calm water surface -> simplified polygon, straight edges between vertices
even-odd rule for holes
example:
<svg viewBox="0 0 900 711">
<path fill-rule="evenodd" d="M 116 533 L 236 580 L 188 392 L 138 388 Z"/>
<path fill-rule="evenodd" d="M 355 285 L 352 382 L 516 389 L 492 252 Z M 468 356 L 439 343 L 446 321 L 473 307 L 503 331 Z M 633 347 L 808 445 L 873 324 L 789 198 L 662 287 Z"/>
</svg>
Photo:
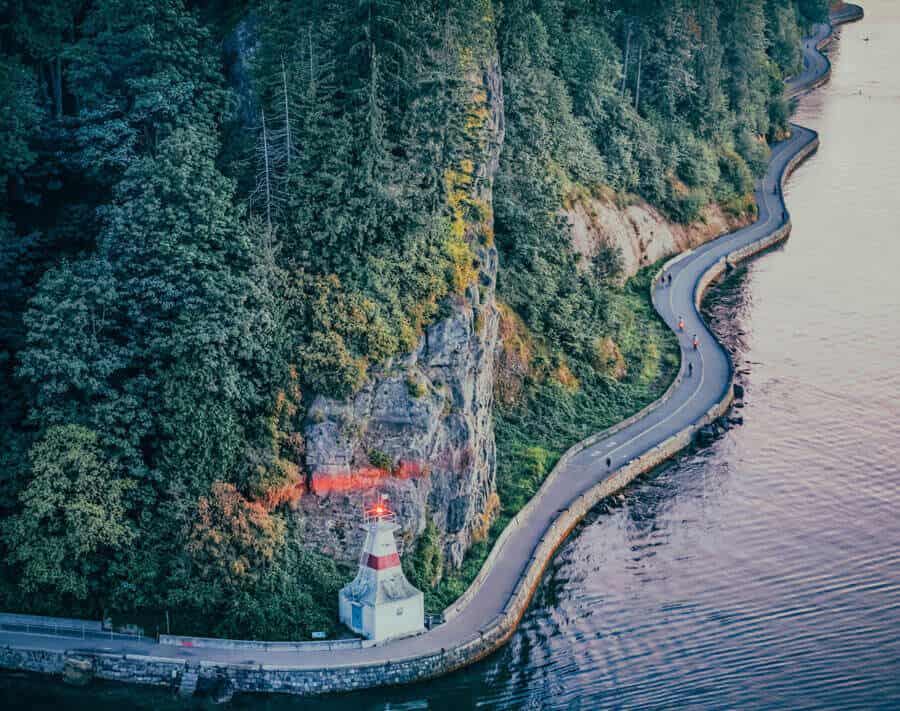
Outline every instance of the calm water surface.
<svg viewBox="0 0 900 711">
<path fill-rule="evenodd" d="M 232 706 L 243 709 L 594 708 L 900 708 L 900 210 L 900 2 L 867 1 L 867 20 L 844 28 L 842 41 L 831 50 L 836 67 L 831 84 L 801 101 L 796 120 L 821 132 L 822 148 L 795 176 L 786 192 L 795 227 L 789 243 L 731 276 L 715 293 L 706 309 L 735 356 L 747 393 L 745 406 L 732 412 L 744 422 L 707 448 L 685 455 L 628 489 L 621 500 L 600 507 L 561 550 L 512 642 L 490 659 L 460 673 L 419 686 L 310 700 L 281 697 L 238 697 Z M 0 703 L 35 708 L 175 708 L 171 696 L 110 685 L 79 693 L 35 678 L 7 677 L 0 684 Z"/>
</svg>

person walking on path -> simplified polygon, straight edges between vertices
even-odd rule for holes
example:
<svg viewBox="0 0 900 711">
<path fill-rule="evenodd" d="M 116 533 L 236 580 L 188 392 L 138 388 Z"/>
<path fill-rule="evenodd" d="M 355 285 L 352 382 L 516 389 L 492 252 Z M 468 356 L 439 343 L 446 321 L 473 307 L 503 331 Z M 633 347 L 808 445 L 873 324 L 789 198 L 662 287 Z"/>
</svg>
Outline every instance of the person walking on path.
<svg viewBox="0 0 900 711">
<path fill-rule="evenodd" d="M 667 279 L 668 285 L 671 286 L 672 282 L 672 275 L 673 274 L 669 273 Z"/>
<path fill-rule="evenodd" d="M 679 316 L 678 327 L 679 331 L 683 332 L 685 327 L 685 324 L 683 316 Z"/>
<path fill-rule="evenodd" d="M 693 372 L 693 363 L 689 363 L 688 366 L 688 375 L 689 377 L 692 376 Z"/>
</svg>

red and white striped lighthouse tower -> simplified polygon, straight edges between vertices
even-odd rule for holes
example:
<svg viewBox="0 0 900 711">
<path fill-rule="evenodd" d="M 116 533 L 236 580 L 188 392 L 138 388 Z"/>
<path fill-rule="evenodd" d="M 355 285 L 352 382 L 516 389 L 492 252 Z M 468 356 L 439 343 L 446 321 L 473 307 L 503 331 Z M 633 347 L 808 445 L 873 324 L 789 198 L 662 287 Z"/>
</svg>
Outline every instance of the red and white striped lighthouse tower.
<svg viewBox="0 0 900 711">
<path fill-rule="evenodd" d="M 399 526 L 394 513 L 388 507 L 386 497 L 382 496 L 374 505 L 365 510 L 363 527 L 366 531 L 366 537 L 360 559 L 358 572 L 353 581 L 339 592 L 340 620 L 354 631 L 372 640 L 380 641 L 424 632 L 424 599 L 422 593 L 410 584 L 403 573 L 394 535 Z"/>
</svg>

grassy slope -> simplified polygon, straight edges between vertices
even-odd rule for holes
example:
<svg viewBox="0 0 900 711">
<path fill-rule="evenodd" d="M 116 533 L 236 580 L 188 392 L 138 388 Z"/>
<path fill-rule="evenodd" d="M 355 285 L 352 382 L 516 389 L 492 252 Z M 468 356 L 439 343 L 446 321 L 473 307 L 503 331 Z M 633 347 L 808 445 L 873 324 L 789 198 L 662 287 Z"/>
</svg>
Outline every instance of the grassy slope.
<svg viewBox="0 0 900 711">
<path fill-rule="evenodd" d="M 431 611 L 442 610 L 458 598 L 475 578 L 495 541 L 510 519 L 528 502 L 562 454 L 575 443 L 626 418 L 661 396 L 678 372 L 678 340 L 657 315 L 650 298 L 650 284 L 659 264 L 644 269 L 631 279 L 617 296 L 616 309 L 627 316 L 627 322 L 620 328 L 619 335 L 629 374 L 620 380 L 597 376 L 590 364 L 570 361 L 569 366 L 579 379 L 578 389 L 567 388 L 552 378 L 536 378 L 526 383 L 522 399 L 512 407 L 499 406 L 495 413 L 498 467 L 497 474 L 501 508 L 485 539 L 470 549 L 461 568 L 444 576 L 435 588 L 426 590 L 426 608 Z"/>
</svg>

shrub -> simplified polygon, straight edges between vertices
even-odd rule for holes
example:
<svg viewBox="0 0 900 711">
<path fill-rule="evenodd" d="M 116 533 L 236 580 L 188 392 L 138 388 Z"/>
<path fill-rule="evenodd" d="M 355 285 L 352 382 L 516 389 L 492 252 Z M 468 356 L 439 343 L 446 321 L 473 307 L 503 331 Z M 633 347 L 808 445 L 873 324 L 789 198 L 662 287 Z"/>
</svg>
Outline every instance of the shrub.
<svg viewBox="0 0 900 711">
<path fill-rule="evenodd" d="M 735 147 L 739 155 L 744 158 L 753 176 L 760 176 L 764 174 L 767 167 L 770 153 L 769 149 L 765 142 L 757 135 L 747 130 L 738 131 L 735 140 Z"/>
<path fill-rule="evenodd" d="M 433 589 L 443 576 L 444 568 L 444 560 L 443 549 L 440 534 L 432 518 L 426 514 L 426 527 L 417 541 L 415 551 L 410 555 L 404 557 L 403 563 L 404 571 L 410 581 L 417 587 L 423 590 Z"/>
<path fill-rule="evenodd" d="M 627 374 L 627 369 L 624 358 L 618 345 L 610 336 L 596 338 L 594 342 L 592 365 L 599 375 L 619 380 Z"/>
<path fill-rule="evenodd" d="M 667 211 L 674 220 L 682 224 L 686 224 L 698 220 L 701 216 L 703 208 L 708 204 L 709 200 L 705 193 L 697 190 L 693 190 L 685 194 L 674 194 L 668 197 L 666 204 Z"/>
<path fill-rule="evenodd" d="M 411 398 L 418 399 L 424 397 L 427 392 L 427 385 L 422 379 L 411 373 L 406 378 L 407 390 Z"/>
<path fill-rule="evenodd" d="M 720 170 L 715 152 L 710 146 L 691 136 L 683 148 L 677 167 L 678 176 L 691 188 L 706 187 L 711 187 L 717 184 L 720 178 Z"/>
<path fill-rule="evenodd" d="M 368 449 L 367 456 L 370 463 L 377 468 L 389 472 L 394 468 L 394 460 L 388 453 L 376 448 Z"/>
<path fill-rule="evenodd" d="M 730 148 L 725 148 L 719 156 L 719 164 L 722 180 L 717 189 L 717 199 L 724 201 L 736 195 L 741 196 L 752 193 L 754 185 L 754 177 L 747 163 L 742 156 Z"/>
</svg>

